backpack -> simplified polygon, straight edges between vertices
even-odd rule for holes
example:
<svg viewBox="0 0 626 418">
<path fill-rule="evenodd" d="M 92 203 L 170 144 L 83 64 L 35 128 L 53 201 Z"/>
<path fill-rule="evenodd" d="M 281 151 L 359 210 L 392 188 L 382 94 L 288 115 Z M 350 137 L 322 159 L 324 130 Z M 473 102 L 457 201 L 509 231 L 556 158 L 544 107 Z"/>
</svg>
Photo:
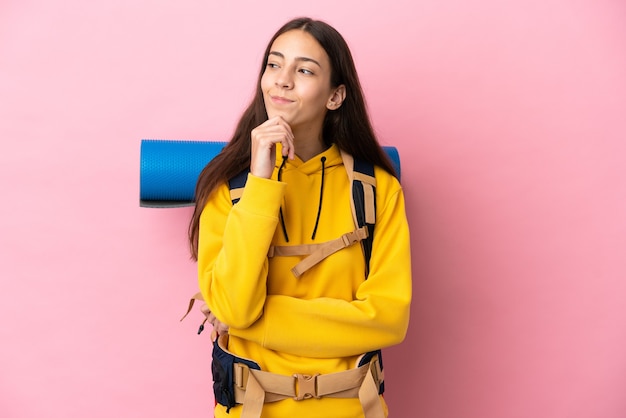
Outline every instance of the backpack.
<svg viewBox="0 0 626 418">
<path fill-rule="evenodd" d="M 307 245 L 274 246 L 269 249 L 268 256 L 283 255 L 308 255 L 291 270 L 297 277 L 332 253 L 360 241 L 364 255 L 367 279 L 376 219 L 376 182 L 373 164 L 357 159 L 342 151 L 341 154 L 345 168 L 351 183 L 351 209 L 356 229 L 334 240 L 319 244 Z M 260 369 L 256 363 L 245 363 L 249 360 L 234 356 L 222 347 L 220 342 L 225 335 L 219 336 L 214 331 L 212 336 L 213 344 L 213 359 L 212 364 L 214 396 L 217 402 L 227 407 L 227 411 L 236 404 L 236 395 L 233 388 L 233 365 L 244 364 L 250 369 Z M 362 355 L 358 364 L 359 368 L 376 366 L 376 380 L 371 396 L 384 394 L 384 387 L 382 352 L 378 349 Z M 233 205 L 239 201 L 247 180 L 249 168 L 229 180 L 230 197 Z M 191 298 L 187 311 L 181 321 L 187 316 L 193 307 L 195 300 L 202 301 L 201 310 L 205 317 L 198 330 L 198 335 L 202 332 L 211 309 L 204 303 L 203 295 L 199 291 Z"/>
</svg>

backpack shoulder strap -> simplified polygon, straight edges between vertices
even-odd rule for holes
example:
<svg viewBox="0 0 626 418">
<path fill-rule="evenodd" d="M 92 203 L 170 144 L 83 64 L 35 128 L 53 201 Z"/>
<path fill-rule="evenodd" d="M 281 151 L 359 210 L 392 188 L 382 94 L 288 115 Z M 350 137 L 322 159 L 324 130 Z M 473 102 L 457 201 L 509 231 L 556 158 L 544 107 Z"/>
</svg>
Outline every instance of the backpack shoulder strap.
<svg viewBox="0 0 626 418">
<path fill-rule="evenodd" d="M 360 228 L 366 225 L 368 232 L 367 238 L 362 240 L 361 243 L 365 259 L 366 275 L 366 279 L 369 273 L 369 264 L 372 252 L 372 246 L 374 235 L 374 228 L 376 220 L 376 181 L 373 164 L 354 158 L 350 155 L 342 151 L 342 158 L 352 186 L 352 196 L 351 203 L 353 216 L 355 220 L 355 224 Z M 359 365 L 370 360 L 374 355 L 378 355 L 380 363 L 381 374 L 383 369 L 381 349 L 364 354 Z M 378 386 L 378 394 L 383 395 L 385 388 L 384 383 L 382 380 Z"/>
<path fill-rule="evenodd" d="M 371 257 L 374 232 L 374 228 L 376 220 L 376 181 L 373 164 L 359 159 L 355 159 L 348 153 L 341 151 L 342 158 L 352 186 L 352 192 L 351 207 L 355 225 L 360 228 L 366 226 L 368 230 L 368 237 L 361 241 L 366 263 L 366 272 L 369 273 L 369 262 Z"/>
</svg>

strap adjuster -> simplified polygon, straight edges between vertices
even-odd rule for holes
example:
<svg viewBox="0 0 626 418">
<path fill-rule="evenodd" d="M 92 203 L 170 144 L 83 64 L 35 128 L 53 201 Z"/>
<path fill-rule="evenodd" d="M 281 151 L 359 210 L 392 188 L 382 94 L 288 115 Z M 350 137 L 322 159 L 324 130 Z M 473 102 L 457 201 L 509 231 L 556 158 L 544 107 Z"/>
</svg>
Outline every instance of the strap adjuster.
<svg viewBox="0 0 626 418">
<path fill-rule="evenodd" d="M 233 383 L 235 387 L 241 390 L 245 390 L 247 386 L 247 383 L 250 372 L 249 367 L 243 363 L 235 362 L 233 365 Z"/>
<path fill-rule="evenodd" d="M 320 397 L 317 393 L 317 378 L 320 374 L 310 375 L 299 374 L 295 374 L 292 376 L 296 379 L 294 383 L 296 384 L 295 391 L 296 395 L 293 399 L 297 401 L 314 398 L 319 399 Z"/>
<path fill-rule="evenodd" d="M 340 237 L 344 245 L 344 247 L 348 247 L 358 242 L 367 238 L 369 234 L 368 235 L 368 230 L 366 226 L 357 229 L 351 232 L 345 234 Z"/>
<path fill-rule="evenodd" d="M 341 237 L 344 247 L 348 247 L 357 242 L 358 240 L 359 239 L 355 236 L 357 235 L 352 232 L 342 235 Z"/>
</svg>

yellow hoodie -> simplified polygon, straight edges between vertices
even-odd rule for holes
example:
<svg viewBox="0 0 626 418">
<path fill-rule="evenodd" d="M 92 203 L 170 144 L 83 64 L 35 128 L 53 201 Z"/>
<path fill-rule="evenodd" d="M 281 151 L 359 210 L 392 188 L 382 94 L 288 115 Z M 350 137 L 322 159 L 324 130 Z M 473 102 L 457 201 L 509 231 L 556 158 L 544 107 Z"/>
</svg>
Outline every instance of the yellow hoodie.
<svg viewBox="0 0 626 418">
<path fill-rule="evenodd" d="M 221 186 L 214 192 L 201 214 L 198 264 L 200 289 L 207 304 L 218 318 L 230 327 L 229 350 L 236 355 L 255 360 L 263 370 L 284 375 L 329 373 L 352 369 L 360 354 L 400 343 L 404 339 L 408 326 L 412 284 L 409 236 L 402 189 L 396 178 L 376 166 L 376 222 L 369 276 L 365 281 L 365 264 L 361 247 L 358 243 L 333 254 L 296 279 L 290 270 L 304 257 L 300 256 L 267 258 L 270 245 L 295 245 L 327 242 L 355 229 L 350 207 L 351 189 L 339 150 L 335 145 L 305 163 L 301 159 L 288 160 L 281 172 L 281 182 L 277 181 L 279 167 L 275 168 L 272 179 L 249 176 L 240 201 L 233 207 L 227 184 Z M 358 399 L 323 398 L 297 401 L 291 399 L 265 404 L 262 417 L 283 418 L 339 418 L 364 416 Z M 216 405 L 215 417 L 240 417 L 241 406 L 233 407 L 227 415 L 224 407 Z M 281 206 L 288 242 L 278 219 Z M 321 199 L 320 217 L 314 240 L 313 235 Z M 277 147 L 277 165 L 283 160 Z M 325 171 L 322 189 L 322 165 Z"/>
</svg>

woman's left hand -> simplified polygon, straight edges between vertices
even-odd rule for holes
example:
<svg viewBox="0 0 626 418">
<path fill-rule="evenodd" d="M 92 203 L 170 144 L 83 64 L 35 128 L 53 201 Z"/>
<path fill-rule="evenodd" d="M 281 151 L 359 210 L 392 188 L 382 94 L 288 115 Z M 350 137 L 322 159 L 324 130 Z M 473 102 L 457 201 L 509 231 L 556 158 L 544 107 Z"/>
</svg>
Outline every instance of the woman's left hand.
<svg viewBox="0 0 626 418">
<path fill-rule="evenodd" d="M 207 320 L 213 327 L 213 331 L 220 335 L 228 332 L 229 327 L 218 319 L 213 313 L 207 305 L 203 305 L 201 309 Z"/>
</svg>

